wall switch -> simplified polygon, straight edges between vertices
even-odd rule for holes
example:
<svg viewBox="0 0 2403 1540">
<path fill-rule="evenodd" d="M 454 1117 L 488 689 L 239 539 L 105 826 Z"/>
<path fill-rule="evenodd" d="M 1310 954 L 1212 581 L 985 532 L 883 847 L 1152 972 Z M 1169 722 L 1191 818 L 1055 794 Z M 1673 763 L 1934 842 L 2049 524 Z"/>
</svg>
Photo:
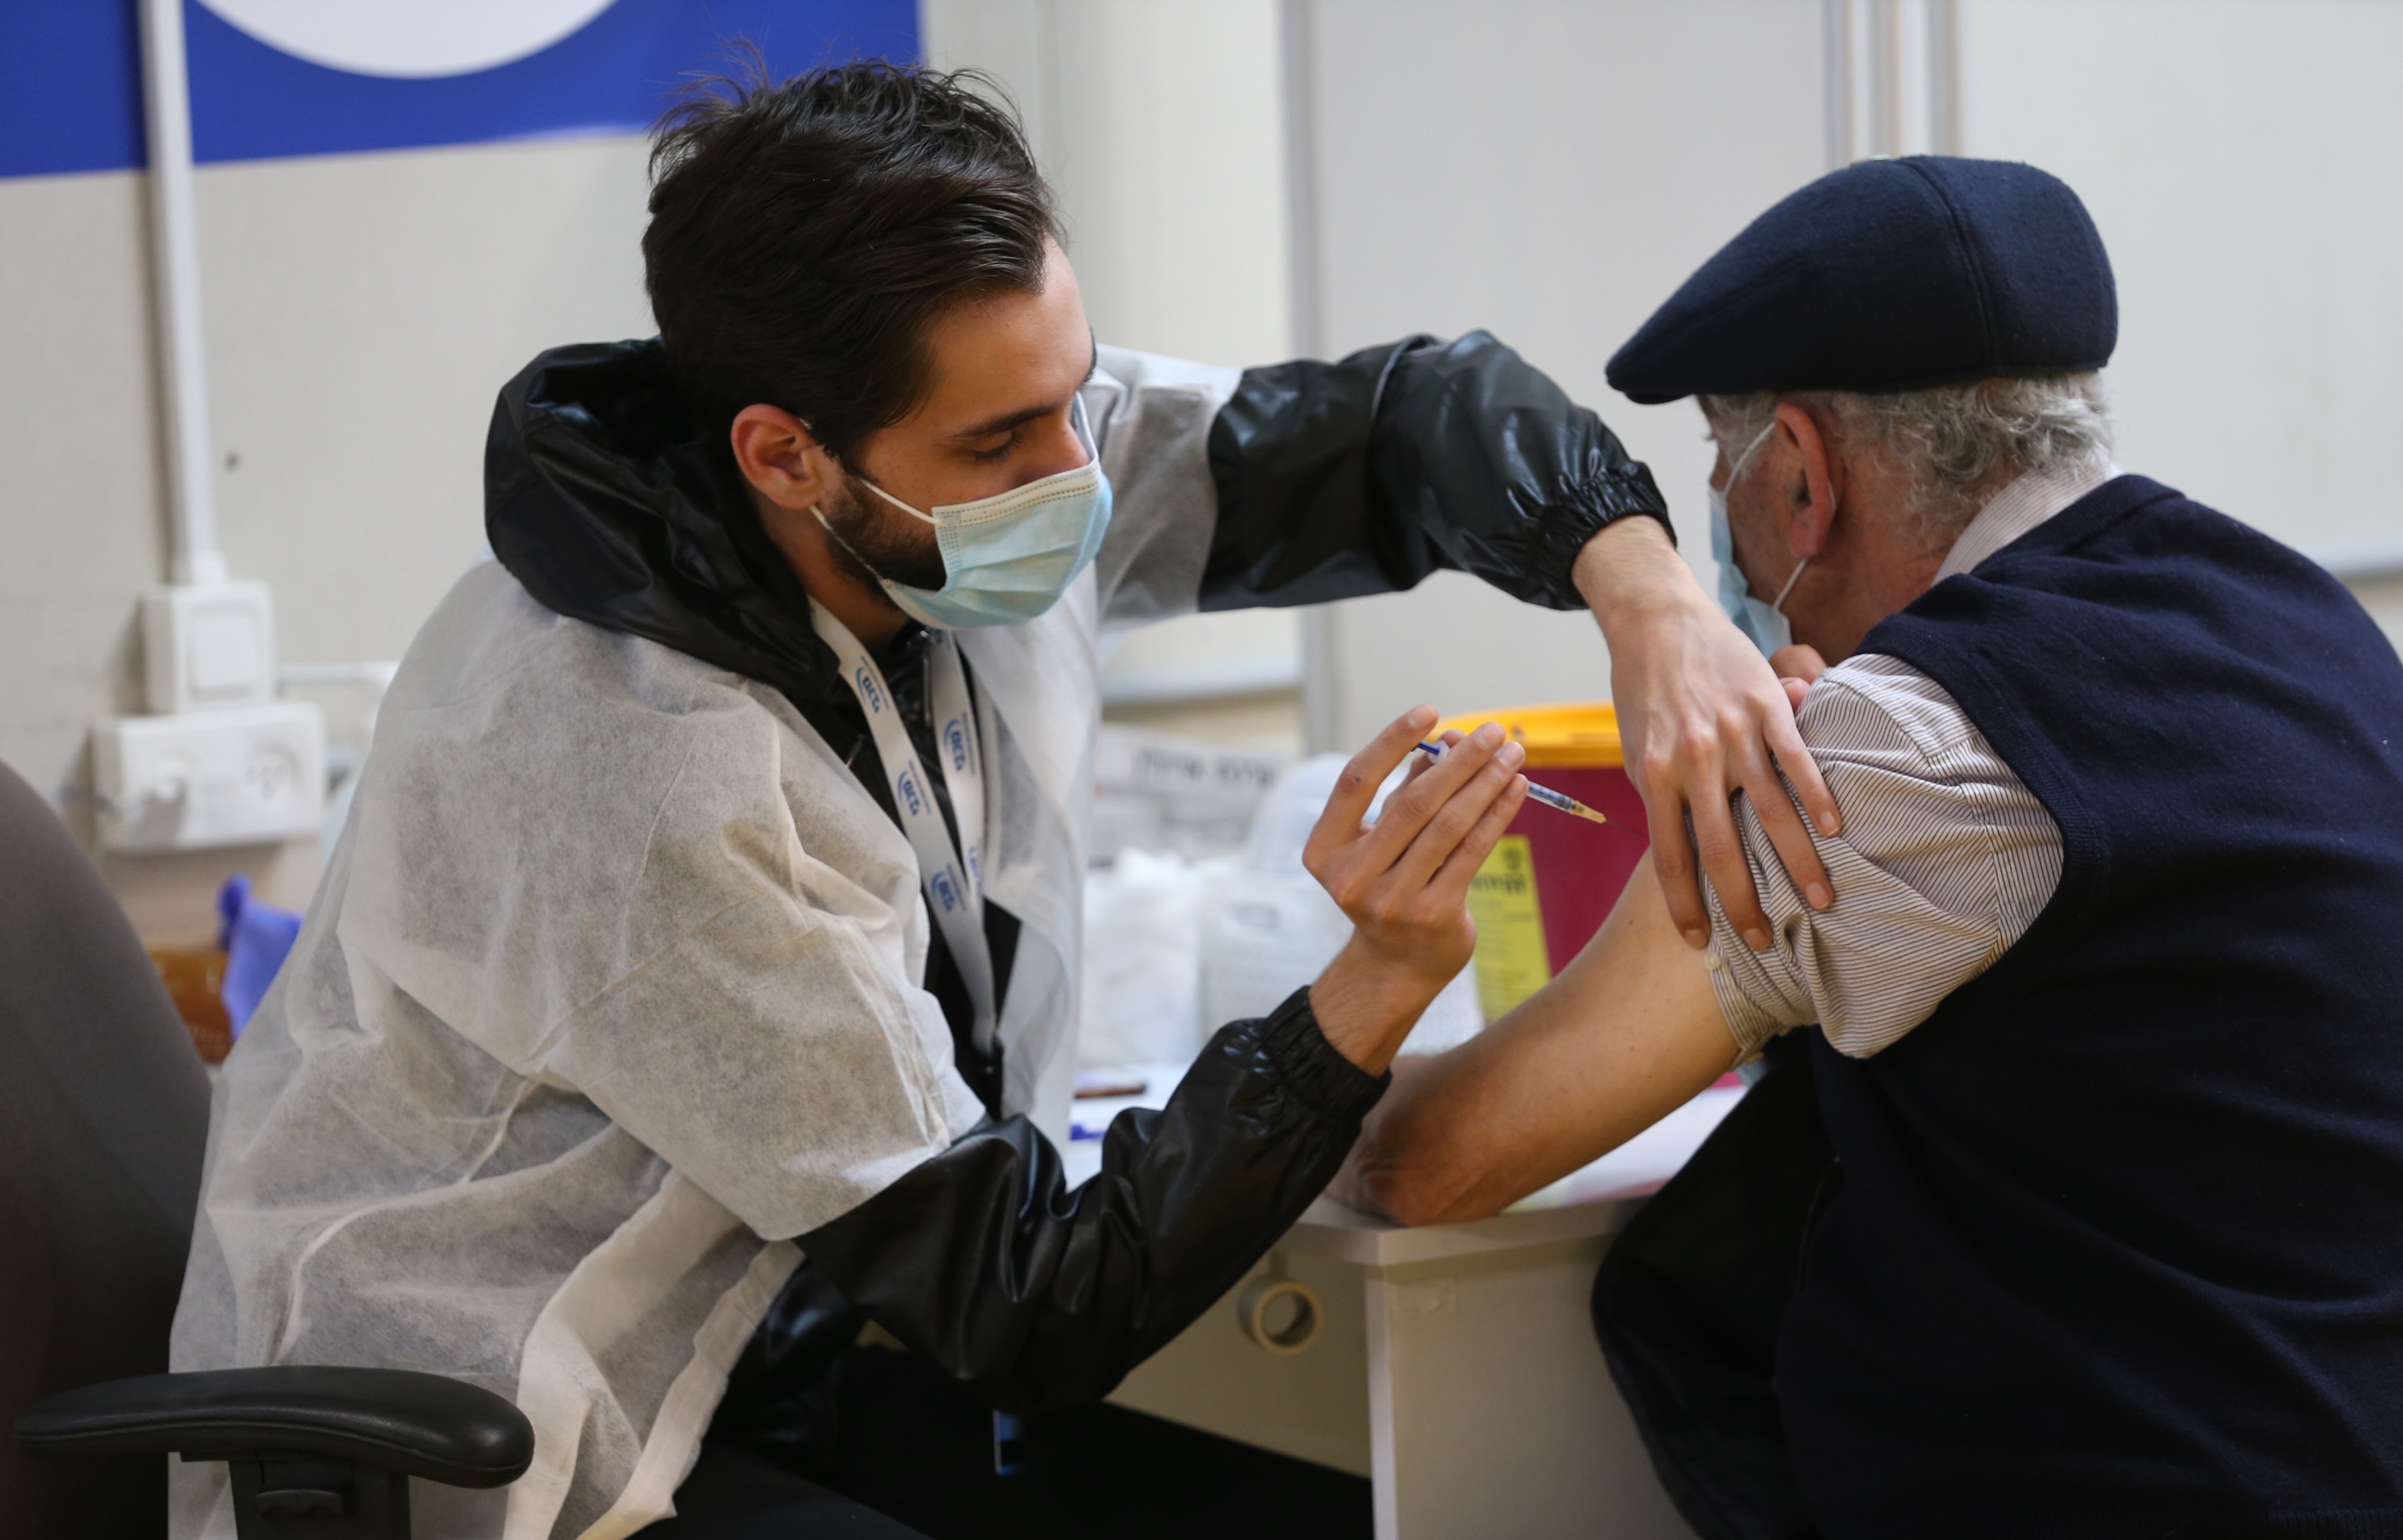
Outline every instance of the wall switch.
<svg viewBox="0 0 2403 1540">
<path fill-rule="evenodd" d="M 154 587 L 145 593 L 141 608 L 146 697 L 153 713 L 178 714 L 269 704 L 275 701 L 275 650 L 271 594 L 265 582 L 229 580 L 214 583 Z"/>
<path fill-rule="evenodd" d="M 323 711 L 313 702 L 273 701 L 269 704 L 177 715 L 105 719 L 93 728 L 93 770 L 98 837 L 104 848 L 125 853 L 152 853 L 270 842 L 316 835 L 324 812 L 326 752 Z"/>
</svg>

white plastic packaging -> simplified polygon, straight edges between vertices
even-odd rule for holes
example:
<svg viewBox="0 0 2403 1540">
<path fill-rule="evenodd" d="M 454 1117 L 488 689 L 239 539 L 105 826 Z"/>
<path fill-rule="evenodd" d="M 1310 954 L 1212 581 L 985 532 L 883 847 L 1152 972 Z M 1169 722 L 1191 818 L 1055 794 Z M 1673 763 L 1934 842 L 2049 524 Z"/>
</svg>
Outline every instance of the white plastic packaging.
<svg viewBox="0 0 2403 1540">
<path fill-rule="evenodd" d="M 1198 1053 L 1204 1038 L 1200 1013 L 1200 904 L 1203 879 L 1195 867 L 1177 854 L 1130 848 L 1121 851 L 1113 866 L 1088 871 L 1084 895 L 1086 934 L 1078 1061 L 1084 1066 L 1188 1061 Z"/>
<path fill-rule="evenodd" d="M 1342 756 L 1324 755 L 1304 760 L 1282 775 L 1261 805 L 1243 855 L 1229 862 L 1207 864 L 1202 895 L 1202 1016 L 1205 1032 L 1232 1020 L 1264 1015 L 1322 971 L 1352 936 L 1351 923 L 1302 866 L 1302 850 L 1346 761 Z M 1433 1054 L 1469 1039 L 1483 1028 L 1472 970 L 1464 967 L 1432 1004 L 1404 1045 L 1404 1053 Z"/>
</svg>

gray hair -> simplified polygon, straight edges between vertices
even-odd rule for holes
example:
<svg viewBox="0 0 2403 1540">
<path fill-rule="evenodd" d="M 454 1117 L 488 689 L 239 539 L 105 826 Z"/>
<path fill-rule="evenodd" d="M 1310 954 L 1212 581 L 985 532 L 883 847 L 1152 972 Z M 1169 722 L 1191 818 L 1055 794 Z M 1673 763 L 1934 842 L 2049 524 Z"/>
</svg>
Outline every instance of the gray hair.
<svg viewBox="0 0 2403 1540">
<path fill-rule="evenodd" d="M 2080 373 L 2021 378 L 1992 378 L 1910 391 L 1872 394 L 1818 391 L 1701 396 L 1699 401 L 1715 437 L 1731 460 L 1770 424 L 1778 404 L 1791 401 L 1834 425 L 1835 448 L 1880 456 L 1908 472 L 1914 490 L 1908 513 L 1930 545 L 1949 545 L 1992 495 L 2020 475 L 2089 468 L 2109 461 L 2113 446 L 2112 423 L 2099 370 Z"/>
</svg>

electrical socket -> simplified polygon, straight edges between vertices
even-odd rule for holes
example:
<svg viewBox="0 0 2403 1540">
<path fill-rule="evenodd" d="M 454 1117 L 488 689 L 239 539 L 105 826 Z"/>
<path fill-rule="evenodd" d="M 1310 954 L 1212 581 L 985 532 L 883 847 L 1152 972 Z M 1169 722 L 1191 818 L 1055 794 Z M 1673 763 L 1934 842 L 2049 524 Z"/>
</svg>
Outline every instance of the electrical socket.
<svg viewBox="0 0 2403 1540">
<path fill-rule="evenodd" d="M 275 701 L 269 704 L 186 714 L 104 719 L 93 728 L 93 769 L 98 836 L 103 848 L 126 853 L 154 853 L 271 842 L 316 835 L 323 816 L 326 788 L 324 713 L 313 702 Z"/>
</svg>

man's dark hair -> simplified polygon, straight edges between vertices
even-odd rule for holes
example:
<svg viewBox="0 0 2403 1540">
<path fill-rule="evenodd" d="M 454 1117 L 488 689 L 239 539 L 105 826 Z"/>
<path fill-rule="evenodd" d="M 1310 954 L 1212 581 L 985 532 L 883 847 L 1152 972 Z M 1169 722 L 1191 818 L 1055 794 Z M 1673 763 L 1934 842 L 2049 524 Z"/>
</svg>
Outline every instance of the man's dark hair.
<svg viewBox="0 0 2403 1540">
<path fill-rule="evenodd" d="M 838 459 L 847 460 L 866 437 L 906 417 L 928 387 L 927 326 L 951 305 L 982 293 L 1043 286 L 1048 240 L 1058 232 L 1054 204 L 1005 95 L 976 71 L 935 72 L 870 60 L 816 70 L 773 85 L 765 78 L 712 82 L 672 111 L 658 128 L 652 153 L 651 221 L 643 241 L 647 287 L 671 366 L 703 423 L 720 434 L 746 405 L 769 403 L 795 414 Z"/>
</svg>

